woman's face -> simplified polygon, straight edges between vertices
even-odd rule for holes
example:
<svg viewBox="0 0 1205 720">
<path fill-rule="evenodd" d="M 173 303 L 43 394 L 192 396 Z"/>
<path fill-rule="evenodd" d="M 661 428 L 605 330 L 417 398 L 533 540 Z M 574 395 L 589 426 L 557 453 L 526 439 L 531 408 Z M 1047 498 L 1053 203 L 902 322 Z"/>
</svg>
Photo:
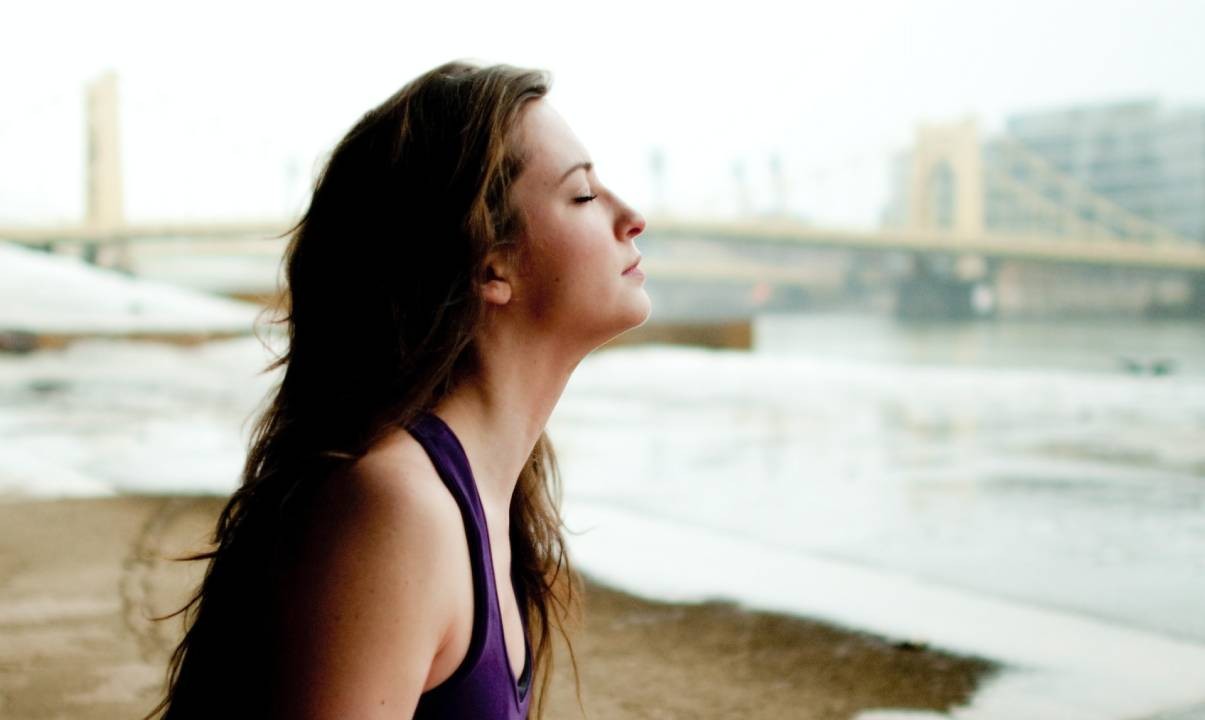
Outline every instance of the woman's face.
<svg viewBox="0 0 1205 720">
<path fill-rule="evenodd" d="M 645 229 L 644 219 L 598 180 L 587 152 L 560 115 L 544 99 L 529 101 L 520 115 L 517 139 L 526 159 L 523 169 L 511 187 L 512 199 L 523 218 L 523 231 L 519 241 L 522 263 L 512 287 L 512 298 L 539 327 L 556 333 L 557 338 L 588 345 L 589 350 L 646 321 L 652 309 L 641 272 L 623 273 L 641 257 L 633 239 Z"/>
</svg>

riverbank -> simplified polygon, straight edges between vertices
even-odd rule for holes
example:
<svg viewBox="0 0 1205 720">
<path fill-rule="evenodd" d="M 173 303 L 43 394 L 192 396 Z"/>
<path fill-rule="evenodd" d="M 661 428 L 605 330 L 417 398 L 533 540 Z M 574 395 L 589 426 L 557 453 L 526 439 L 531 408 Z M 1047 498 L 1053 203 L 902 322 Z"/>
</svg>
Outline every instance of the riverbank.
<svg viewBox="0 0 1205 720">
<path fill-rule="evenodd" d="M 126 496 L 94 499 L 34 500 L 9 499 L 0 503 L 0 716 L 17 720 L 68 717 L 83 720 L 138 717 L 153 704 L 180 627 L 177 620 L 151 624 L 145 617 L 176 609 L 200 576 L 203 563 L 171 563 L 162 559 L 200 548 L 223 501 L 217 498 Z M 590 582 L 587 587 L 585 622 L 574 639 L 586 716 L 594 720 L 618 718 L 850 718 L 870 708 L 946 709 L 965 703 L 992 668 L 987 664 L 798 618 L 748 611 L 729 603 L 674 604 L 648 601 Z M 561 653 L 550 696 L 548 718 L 579 718 L 569 657 Z"/>
</svg>

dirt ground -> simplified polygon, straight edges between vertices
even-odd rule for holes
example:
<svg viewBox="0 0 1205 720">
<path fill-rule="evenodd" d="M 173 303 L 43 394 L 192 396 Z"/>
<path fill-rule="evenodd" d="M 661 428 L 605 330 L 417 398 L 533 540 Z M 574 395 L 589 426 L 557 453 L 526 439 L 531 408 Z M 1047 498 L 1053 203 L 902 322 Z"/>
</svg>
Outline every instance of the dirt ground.
<svg viewBox="0 0 1205 720">
<path fill-rule="evenodd" d="M 216 498 L 129 497 L 100 499 L 0 501 L 0 717 L 12 720 L 138 718 L 153 706 L 161 690 L 168 656 L 183 629 L 178 619 L 153 624 L 147 617 L 177 609 L 203 573 L 203 563 L 170 563 L 163 558 L 201 549 L 223 500 Z M 982 660 L 958 657 L 798 618 L 748 611 L 728 603 L 683 605 L 652 602 L 592 583 L 587 585 L 584 621 L 574 639 L 585 717 L 595 720 L 627 718 L 852 718 L 860 709 L 885 708 L 945 710 L 964 703 L 994 668 Z M 580 718 L 571 667 L 566 653 L 558 651 L 546 718 Z"/>
</svg>

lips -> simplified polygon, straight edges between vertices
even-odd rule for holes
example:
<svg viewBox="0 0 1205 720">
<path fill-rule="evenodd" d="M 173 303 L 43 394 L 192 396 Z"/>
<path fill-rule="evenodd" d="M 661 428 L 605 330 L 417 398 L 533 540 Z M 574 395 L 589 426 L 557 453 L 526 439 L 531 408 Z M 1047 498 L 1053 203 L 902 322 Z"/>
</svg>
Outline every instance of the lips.
<svg viewBox="0 0 1205 720">
<path fill-rule="evenodd" d="M 642 259 L 642 255 L 639 255 L 634 262 L 624 269 L 623 274 L 626 274 L 637 267 Z"/>
</svg>

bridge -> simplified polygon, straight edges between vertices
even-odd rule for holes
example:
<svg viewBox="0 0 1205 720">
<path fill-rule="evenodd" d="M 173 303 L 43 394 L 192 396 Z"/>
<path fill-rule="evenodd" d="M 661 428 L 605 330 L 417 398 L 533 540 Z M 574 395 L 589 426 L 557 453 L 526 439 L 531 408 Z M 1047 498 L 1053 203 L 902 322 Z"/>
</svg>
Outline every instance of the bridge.
<svg viewBox="0 0 1205 720">
<path fill-rule="evenodd" d="M 687 238 L 712 241 L 741 249 L 757 245 L 835 248 L 859 251 L 896 251 L 913 253 L 974 254 L 992 258 L 1092 266 L 1113 266 L 1205 271 L 1205 244 L 1175 239 L 1136 240 L 1113 237 L 1074 237 L 1025 233 L 983 232 L 976 234 L 938 230 L 854 230 L 818 227 L 790 220 L 756 218 L 745 220 L 653 217 L 648 220 L 647 239 Z M 187 242 L 191 245 L 238 252 L 240 247 L 255 252 L 255 246 L 284 247 L 280 239 L 291 225 L 283 221 L 251 221 L 223 223 L 208 222 L 140 224 L 102 226 L 85 224 L 53 227 L 0 227 L 0 240 L 47 249 L 75 246 L 85 255 L 95 255 L 100 248 L 138 243 Z M 728 272 L 745 277 L 739 265 L 730 270 L 704 270 L 708 263 L 694 263 L 704 273 L 721 276 Z M 662 262 L 666 271 L 681 273 L 692 263 L 682 261 Z M 766 272 L 774 275 L 774 267 L 765 267 Z"/>
<path fill-rule="evenodd" d="M 1146 293 L 1125 302 L 1205 314 L 1205 242 L 1186 239 L 1102 197 L 1065 176 L 1035 153 L 1007 137 L 982 141 L 973 123 L 919 127 L 893 222 L 882 228 L 857 230 L 818 227 L 780 216 L 739 219 L 652 217 L 640 244 L 652 285 L 658 282 L 684 287 L 749 286 L 752 305 L 738 312 L 752 312 L 777 293 L 787 303 L 865 291 L 872 286 L 890 286 L 896 311 L 902 315 L 965 316 L 1024 306 L 1036 297 L 1055 307 L 1070 286 L 1080 305 L 1107 310 L 1138 286 Z M 128 268 L 130 255 L 152 246 L 210 256 L 254 256 L 279 260 L 291 222 L 283 219 L 213 222 L 130 224 L 123 217 L 115 76 L 102 77 L 88 90 L 88 200 L 85 220 L 77 225 L 53 227 L 0 227 L 0 240 L 61 252 L 72 252 L 98 264 Z"/>
</svg>

